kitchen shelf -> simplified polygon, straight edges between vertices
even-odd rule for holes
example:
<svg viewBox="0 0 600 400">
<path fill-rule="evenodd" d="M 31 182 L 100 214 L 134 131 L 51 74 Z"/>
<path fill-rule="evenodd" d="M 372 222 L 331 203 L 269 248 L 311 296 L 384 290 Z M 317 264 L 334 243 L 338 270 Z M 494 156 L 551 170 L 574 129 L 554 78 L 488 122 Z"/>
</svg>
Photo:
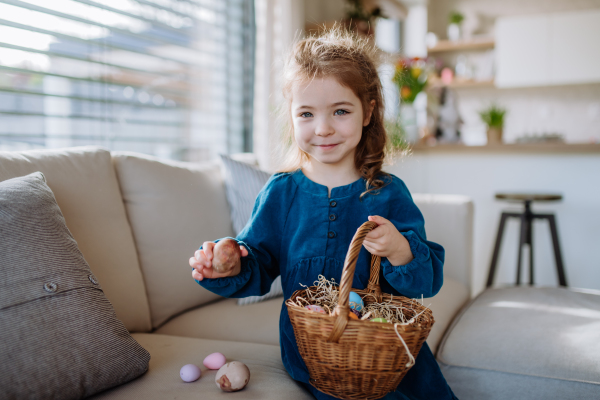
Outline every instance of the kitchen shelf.
<svg viewBox="0 0 600 400">
<path fill-rule="evenodd" d="M 445 86 L 449 88 L 455 89 L 464 88 L 496 88 L 494 80 L 481 80 L 483 81 L 469 80 L 464 81 L 458 80 L 454 80 L 453 82 Z"/>
<path fill-rule="evenodd" d="M 490 153 L 544 153 L 583 154 L 600 154 L 600 143 L 555 143 L 550 142 L 546 143 L 521 143 L 499 144 L 476 146 L 469 146 L 462 144 L 439 144 L 431 146 L 422 144 L 417 144 L 412 146 L 413 153 L 463 153 L 467 154 Z"/>
<path fill-rule="evenodd" d="M 435 53 L 450 52 L 470 50 L 480 50 L 491 49 L 495 47 L 495 42 L 493 38 L 487 38 L 483 39 L 467 40 L 459 41 L 455 41 L 443 40 L 438 42 L 437 45 L 431 48 L 428 48 L 428 53 Z"/>
</svg>

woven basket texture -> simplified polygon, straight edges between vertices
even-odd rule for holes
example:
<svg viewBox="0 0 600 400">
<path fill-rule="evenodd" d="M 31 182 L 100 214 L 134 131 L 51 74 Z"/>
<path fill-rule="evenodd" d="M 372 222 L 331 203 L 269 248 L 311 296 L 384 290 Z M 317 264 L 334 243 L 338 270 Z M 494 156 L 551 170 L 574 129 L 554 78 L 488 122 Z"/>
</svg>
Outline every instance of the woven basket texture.
<svg viewBox="0 0 600 400">
<path fill-rule="evenodd" d="M 378 225 L 373 222 L 365 222 L 357 231 L 351 242 L 344 266 L 340 287 L 340 300 L 332 315 L 321 314 L 296 305 L 298 298 L 304 299 L 307 305 L 310 301 L 307 292 L 317 287 L 296 291 L 286 303 L 300 353 L 309 371 L 310 383 L 320 391 L 340 399 L 359 399 L 363 400 L 378 399 L 395 389 L 408 371 L 410 358 L 397 334 L 393 324 L 349 319 L 349 294 L 351 290 L 359 294 L 366 305 L 373 302 L 386 302 L 415 311 L 404 311 L 405 316 L 411 318 L 420 313 L 414 321 L 407 325 L 396 325 L 397 330 L 415 359 L 435 322 L 431 310 L 412 299 L 382 293 L 379 286 L 380 257 L 372 256 L 369 286 L 365 290 L 351 289 L 356 263 L 365 235 Z"/>
</svg>

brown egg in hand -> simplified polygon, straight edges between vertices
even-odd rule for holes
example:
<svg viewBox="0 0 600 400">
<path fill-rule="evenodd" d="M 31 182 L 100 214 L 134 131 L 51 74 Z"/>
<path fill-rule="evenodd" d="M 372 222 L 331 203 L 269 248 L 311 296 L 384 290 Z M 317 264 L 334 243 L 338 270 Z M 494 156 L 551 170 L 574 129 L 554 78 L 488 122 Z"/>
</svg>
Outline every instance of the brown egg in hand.
<svg viewBox="0 0 600 400">
<path fill-rule="evenodd" d="M 230 239 L 223 239 L 217 243 L 213 249 L 213 255 L 212 266 L 217 272 L 224 273 L 229 271 L 241 264 L 241 251 L 237 241 Z"/>
</svg>

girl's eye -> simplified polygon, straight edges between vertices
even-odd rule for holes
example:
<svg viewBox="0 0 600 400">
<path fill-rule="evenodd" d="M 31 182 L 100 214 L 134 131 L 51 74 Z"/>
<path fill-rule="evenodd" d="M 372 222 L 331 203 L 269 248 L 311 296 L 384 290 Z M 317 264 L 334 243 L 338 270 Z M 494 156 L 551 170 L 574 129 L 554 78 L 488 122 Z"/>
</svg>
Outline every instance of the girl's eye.
<svg viewBox="0 0 600 400">
<path fill-rule="evenodd" d="M 300 117 L 305 118 L 311 117 L 313 115 L 309 112 L 303 112 L 305 113 L 301 113 L 300 116 Z"/>
<path fill-rule="evenodd" d="M 349 113 L 345 110 L 339 109 L 334 112 L 334 115 L 344 115 Z"/>
</svg>

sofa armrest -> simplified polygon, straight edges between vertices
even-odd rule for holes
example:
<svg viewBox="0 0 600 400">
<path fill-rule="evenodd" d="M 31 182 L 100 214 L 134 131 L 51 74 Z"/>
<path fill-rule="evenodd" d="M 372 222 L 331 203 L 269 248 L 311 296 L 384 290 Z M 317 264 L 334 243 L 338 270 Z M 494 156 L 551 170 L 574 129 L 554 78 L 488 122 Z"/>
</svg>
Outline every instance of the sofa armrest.
<svg viewBox="0 0 600 400">
<path fill-rule="evenodd" d="M 423 214 L 425 221 L 425 227 L 428 240 L 441 244 L 446 250 L 444 269 L 444 276 L 462 282 L 471 292 L 472 284 L 473 223 L 474 206 L 470 197 L 458 195 L 426 194 L 413 193 L 413 199 Z"/>
</svg>

